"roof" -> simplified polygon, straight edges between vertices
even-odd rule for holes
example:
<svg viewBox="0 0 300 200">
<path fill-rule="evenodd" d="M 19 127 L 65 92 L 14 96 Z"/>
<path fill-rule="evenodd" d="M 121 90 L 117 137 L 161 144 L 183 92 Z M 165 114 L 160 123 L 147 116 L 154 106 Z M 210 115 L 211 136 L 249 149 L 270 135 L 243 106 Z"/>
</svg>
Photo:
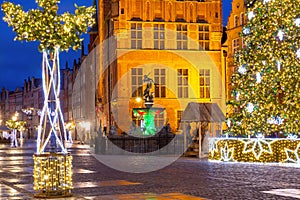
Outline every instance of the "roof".
<svg viewBox="0 0 300 200">
<path fill-rule="evenodd" d="M 190 102 L 184 111 L 182 115 L 181 122 L 221 122 L 225 121 L 225 117 L 223 113 L 219 107 L 216 103 L 202 103 Z"/>
<path fill-rule="evenodd" d="M 10 131 L 12 129 L 10 129 L 5 125 L 1 125 L 0 127 L 0 131 Z"/>
</svg>

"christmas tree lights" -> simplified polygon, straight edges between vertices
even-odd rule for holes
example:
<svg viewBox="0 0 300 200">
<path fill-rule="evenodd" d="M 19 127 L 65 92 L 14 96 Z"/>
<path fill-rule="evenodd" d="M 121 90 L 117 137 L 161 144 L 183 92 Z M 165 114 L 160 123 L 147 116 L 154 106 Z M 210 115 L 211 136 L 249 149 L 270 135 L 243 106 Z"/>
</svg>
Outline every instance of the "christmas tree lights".
<svg viewBox="0 0 300 200">
<path fill-rule="evenodd" d="M 299 73 L 300 65 L 300 7 L 299 0 L 257 0 L 248 4 L 247 16 L 248 22 L 245 26 L 241 34 L 244 40 L 244 47 L 235 56 L 235 62 L 237 69 L 232 78 L 232 83 L 233 87 L 232 98 L 227 104 L 232 106 L 234 111 L 228 115 L 229 125 L 227 133 L 234 136 L 249 135 L 255 136 L 258 132 L 266 135 L 271 135 L 277 133 L 282 133 L 286 135 L 291 133 L 296 134 L 300 134 L 300 71 Z"/>
</svg>

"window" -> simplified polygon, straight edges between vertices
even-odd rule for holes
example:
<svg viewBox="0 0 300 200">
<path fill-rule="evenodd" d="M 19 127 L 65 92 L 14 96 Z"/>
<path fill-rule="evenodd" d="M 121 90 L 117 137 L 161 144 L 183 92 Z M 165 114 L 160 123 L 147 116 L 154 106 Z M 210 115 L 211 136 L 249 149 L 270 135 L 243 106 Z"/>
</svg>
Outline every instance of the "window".
<svg viewBox="0 0 300 200">
<path fill-rule="evenodd" d="M 162 111 L 163 112 L 159 112 L 155 114 L 155 119 L 154 117 L 155 121 L 155 126 L 157 127 L 157 131 L 160 131 L 161 127 L 162 129 L 165 123 L 164 120 L 165 122 L 164 118 L 165 120 L 164 116 L 164 112 Z"/>
<path fill-rule="evenodd" d="M 164 49 L 165 35 L 164 24 L 154 24 L 154 49 Z"/>
<path fill-rule="evenodd" d="M 242 37 L 241 39 L 242 45 L 241 44 L 242 48 L 246 47 L 245 40 L 246 39 Z"/>
<path fill-rule="evenodd" d="M 187 25 L 179 24 L 177 26 L 177 49 L 187 49 Z"/>
<path fill-rule="evenodd" d="M 177 82 L 178 86 L 178 98 L 188 98 L 188 69 L 178 69 L 177 74 L 178 84 Z"/>
<path fill-rule="evenodd" d="M 168 3 L 168 16 L 170 22 L 172 19 L 172 4 L 170 3 Z"/>
<path fill-rule="evenodd" d="M 244 13 L 241 13 L 240 16 L 240 24 L 243 25 L 244 25 Z"/>
<path fill-rule="evenodd" d="M 239 49 L 239 38 L 237 38 L 233 40 L 232 43 L 232 51 L 234 55 Z"/>
<path fill-rule="evenodd" d="M 237 27 L 238 25 L 238 16 L 236 14 L 234 17 L 234 27 Z"/>
<path fill-rule="evenodd" d="M 131 26 L 131 48 L 136 49 L 141 49 L 142 47 L 142 23 L 132 23 Z"/>
<path fill-rule="evenodd" d="M 131 85 L 132 93 L 132 97 L 142 97 L 143 93 L 143 72 L 142 68 L 132 68 L 131 73 Z"/>
<path fill-rule="evenodd" d="M 209 25 L 199 25 L 199 31 L 198 29 L 199 38 L 198 36 L 199 42 L 199 49 L 202 50 L 209 50 Z"/>
<path fill-rule="evenodd" d="M 200 98 L 210 98 L 210 70 L 208 69 L 200 69 L 199 74 L 199 80 L 200 86 L 199 84 L 200 90 Z"/>
<path fill-rule="evenodd" d="M 164 69 L 154 69 L 154 75 L 155 91 L 155 97 L 161 98 L 165 98 L 166 96 L 166 70 Z"/>
<path fill-rule="evenodd" d="M 148 2 L 150 1 L 146 2 L 146 20 L 149 21 L 150 21 L 150 2 Z"/>
<path fill-rule="evenodd" d="M 180 130 L 180 124 L 182 117 L 182 115 L 183 111 L 181 110 L 177 110 L 177 130 Z"/>
<path fill-rule="evenodd" d="M 193 13 L 194 8 L 192 4 L 190 6 L 190 22 L 193 22 L 194 17 L 194 13 L 193 15 L 194 11 Z"/>
</svg>

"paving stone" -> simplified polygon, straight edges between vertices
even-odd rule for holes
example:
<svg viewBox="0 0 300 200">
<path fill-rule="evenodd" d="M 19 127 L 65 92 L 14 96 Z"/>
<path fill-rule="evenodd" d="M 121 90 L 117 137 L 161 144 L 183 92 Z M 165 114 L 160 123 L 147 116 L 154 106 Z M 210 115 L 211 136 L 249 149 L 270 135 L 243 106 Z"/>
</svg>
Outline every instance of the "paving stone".
<svg viewBox="0 0 300 200">
<path fill-rule="evenodd" d="M 221 200 L 228 199 L 232 200 L 247 199 L 251 200 L 256 199 L 260 200 L 271 199 L 299 199 L 300 177 L 300 167 L 289 167 L 274 165 L 265 165 L 209 162 L 204 159 L 200 160 L 196 158 L 181 158 L 168 166 L 157 171 L 145 173 L 129 173 L 115 170 L 98 161 L 91 153 L 91 148 L 87 145 L 73 144 L 70 150 L 73 157 L 73 176 L 74 188 L 72 191 L 73 197 L 60 199 L 72 200 L 83 199 L 97 199 L 101 200 L 110 199 L 116 200 L 121 199 L 135 199 L 159 200 L 180 199 L 197 200 L 204 199 Z M 33 173 L 33 163 L 32 156 L 35 150 L 35 143 L 32 141 L 25 141 L 24 146 L 16 148 L 11 148 L 9 144 L 0 146 L 0 199 L 34 199 L 33 182 L 32 171 Z M 140 157 L 134 162 L 141 162 Z"/>
</svg>

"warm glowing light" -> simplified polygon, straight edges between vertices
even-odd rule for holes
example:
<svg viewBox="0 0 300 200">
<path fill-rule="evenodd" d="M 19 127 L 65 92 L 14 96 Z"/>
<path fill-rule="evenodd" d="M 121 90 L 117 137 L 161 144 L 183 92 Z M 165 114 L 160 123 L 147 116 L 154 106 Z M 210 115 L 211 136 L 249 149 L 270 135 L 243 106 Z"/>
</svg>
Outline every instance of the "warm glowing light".
<svg viewBox="0 0 300 200">
<path fill-rule="evenodd" d="M 142 98 L 140 97 L 138 97 L 134 100 L 138 103 L 140 103 L 142 100 Z"/>
<path fill-rule="evenodd" d="M 291 133 L 300 135 L 300 127 L 298 123 L 300 120 L 300 89 L 299 85 L 300 73 L 298 73 L 300 66 L 300 45 L 298 36 L 300 29 L 300 25 L 299 15 L 294 13 L 300 13 L 300 4 L 290 0 L 262 0 L 258 1 L 249 1 L 247 6 L 248 20 L 243 29 L 242 38 L 245 45 L 234 55 L 234 62 L 236 69 L 231 77 L 232 91 L 232 98 L 226 103 L 233 107 L 234 112 L 229 113 L 227 117 L 231 122 L 224 134 L 231 136 L 253 136 L 260 131 L 264 136 L 275 135 L 280 132 L 285 136 Z M 262 145 L 269 151 L 268 144 L 257 144 L 256 152 L 258 156 L 260 151 L 258 146 Z M 286 6 L 281 5 L 293 5 L 293 10 Z"/>
<path fill-rule="evenodd" d="M 13 121 L 17 121 L 17 116 L 13 116 L 12 119 Z"/>
<path fill-rule="evenodd" d="M 279 163 L 283 164 L 287 163 L 291 163 L 297 166 L 300 166 L 300 157 L 299 153 L 300 147 L 300 139 L 293 138 L 289 139 L 267 138 L 252 138 L 248 139 L 244 138 L 211 138 L 209 142 L 209 160 L 212 161 L 235 162 L 247 162 L 270 163 Z"/>
<path fill-rule="evenodd" d="M 71 190 L 73 189 L 72 172 L 72 157 L 70 154 L 54 153 L 44 153 L 46 154 L 35 155 L 33 156 L 34 162 L 34 189 L 36 193 L 34 197 L 40 197 L 63 196 L 68 197 L 66 196 L 71 196 Z"/>
</svg>

